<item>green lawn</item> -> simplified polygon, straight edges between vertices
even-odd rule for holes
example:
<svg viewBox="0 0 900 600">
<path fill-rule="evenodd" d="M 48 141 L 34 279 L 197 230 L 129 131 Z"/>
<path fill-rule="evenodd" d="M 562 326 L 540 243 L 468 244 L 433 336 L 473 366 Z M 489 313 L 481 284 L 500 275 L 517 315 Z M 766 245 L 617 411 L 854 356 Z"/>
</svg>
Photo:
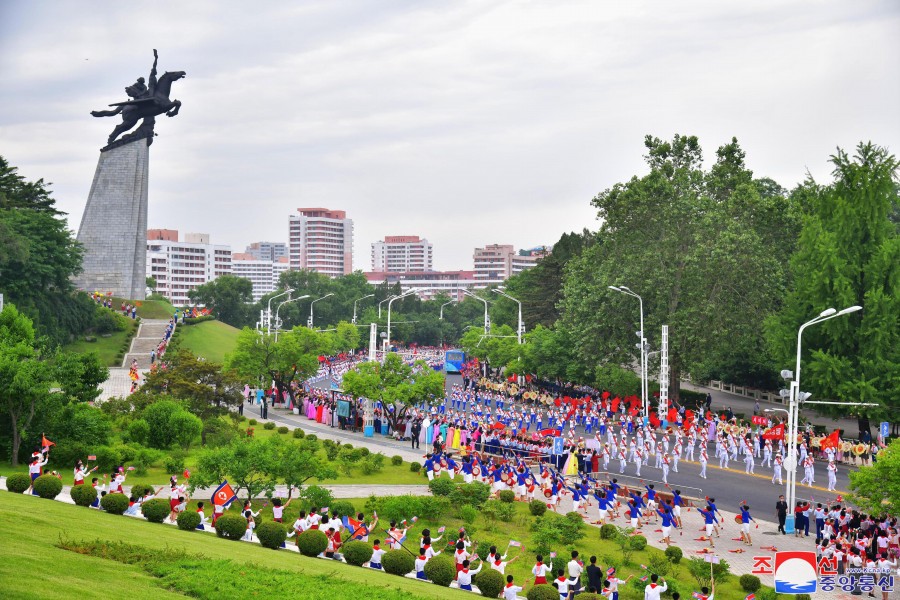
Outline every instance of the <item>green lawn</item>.
<svg viewBox="0 0 900 600">
<path fill-rule="evenodd" d="M 94 352 L 98 355 L 103 364 L 109 367 L 120 367 L 122 361 L 116 359 L 127 341 L 130 347 L 130 340 L 136 332 L 138 325 L 138 321 L 129 319 L 126 330 L 112 333 L 109 338 L 91 334 L 97 340 L 93 342 L 86 342 L 83 336 L 73 342 L 64 346 L 63 350 L 67 352 L 82 353 Z"/>
<path fill-rule="evenodd" d="M 304 557 L 292 552 L 266 550 L 258 545 L 219 539 L 213 535 L 200 532 L 183 532 L 172 526 L 154 524 L 132 518 L 110 515 L 99 511 L 2 491 L 0 495 L 0 521 L 5 525 L 0 530 L 0 577 L 4 599 L 74 597 L 103 600 L 116 599 L 188 597 L 175 591 L 184 590 L 194 597 L 209 598 L 219 595 L 216 584 L 204 581 L 204 573 L 181 572 L 177 581 L 155 579 L 140 567 L 70 552 L 54 546 L 61 539 L 80 541 L 122 541 L 158 550 L 179 550 L 213 559 L 225 559 L 233 562 L 248 578 L 243 597 L 266 596 L 252 587 L 267 571 L 276 569 L 291 572 L 301 581 L 328 575 L 328 584 L 335 590 L 346 589 L 358 597 L 362 591 L 369 598 L 464 598 L 463 592 L 330 561 Z M 278 597 L 305 598 L 312 597 L 298 585 L 297 593 Z M 205 585 L 200 591 L 191 587 L 198 581 Z"/>
<path fill-rule="evenodd" d="M 190 325 L 178 325 L 179 346 L 211 362 L 222 363 L 226 355 L 234 350 L 240 330 L 216 320 L 212 320 Z"/>
</svg>

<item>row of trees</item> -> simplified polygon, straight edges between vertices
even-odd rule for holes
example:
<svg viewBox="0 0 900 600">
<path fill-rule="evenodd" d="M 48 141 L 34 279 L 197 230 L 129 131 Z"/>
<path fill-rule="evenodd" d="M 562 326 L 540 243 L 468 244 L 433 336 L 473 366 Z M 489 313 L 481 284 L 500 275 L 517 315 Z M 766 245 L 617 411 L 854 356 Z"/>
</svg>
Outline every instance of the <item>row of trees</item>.
<svg viewBox="0 0 900 600">
<path fill-rule="evenodd" d="M 593 199 L 601 224 L 598 232 L 564 236 L 553 258 L 508 281 L 508 289 L 523 301 L 523 316 L 529 330 L 524 347 L 517 349 L 512 329 L 495 328 L 490 338 L 472 329 L 460 338 L 464 349 L 494 365 L 569 381 L 630 388 L 636 379 L 629 373 L 638 363 L 639 301 L 608 288 L 625 284 L 643 298 L 646 336 L 653 352 L 659 350 L 661 324 L 669 325 L 670 395 L 678 397 L 681 378 L 716 379 L 769 390 L 783 386 L 777 372 L 793 364 L 798 326 L 826 308 L 862 305 L 863 311 L 815 327 L 805 335 L 803 388 L 820 398 L 879 403 L 879 407 L 854 413 L 888 419 L 898 408 L 900 309 L 897 160 L 885 148 L 861 143 L 853 156 L 839 150 L 832 158 L 834 181 L 823 185 L 809 178 L 790 193 L 768 178 L 757 178 L 746 166 L 745 154 L 735 138 L 717 150 L 714 165 L 704 169 L 698 138 L 676 135 L 672 141 L 645 138 L 647 173 L 611 187 Z M 497 301 L 493 322 L 515 325 L 515 312 Z M 834 407 L 833 414 L 847 414 L 846 407 Z"/>
</svg>

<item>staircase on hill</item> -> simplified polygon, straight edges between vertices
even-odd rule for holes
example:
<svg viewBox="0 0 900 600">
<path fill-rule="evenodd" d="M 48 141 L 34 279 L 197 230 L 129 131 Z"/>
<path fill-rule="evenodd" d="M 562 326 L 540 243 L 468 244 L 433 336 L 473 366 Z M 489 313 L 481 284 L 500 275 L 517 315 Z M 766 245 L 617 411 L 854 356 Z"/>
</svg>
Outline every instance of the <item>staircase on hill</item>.
<svg viewBox="0 0 900 600">
<path fill-rule="evenodd" d="M 144 370 L 150 367 L 150 352 L 155 349 L 163 339 L 168 322 L 167 320 L 158 320 L 142 319 L 137 333 L 132 340 L 131 346 L 129 351 L 125 356 L 122 365 L 123 368 L 130 368 L 132 360 L 136 360 L 139 369 Z"/>
</svg>

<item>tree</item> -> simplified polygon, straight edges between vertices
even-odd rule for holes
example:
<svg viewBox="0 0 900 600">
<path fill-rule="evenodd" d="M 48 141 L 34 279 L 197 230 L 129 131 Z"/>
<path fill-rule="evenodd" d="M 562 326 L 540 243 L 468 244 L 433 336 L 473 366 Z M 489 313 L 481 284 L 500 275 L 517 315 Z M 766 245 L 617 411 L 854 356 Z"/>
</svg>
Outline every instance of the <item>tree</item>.
<svg viewBox="0 0 900 600">
<path fill-rule="evenodd" d="M 200 359 L 188 351 L 183 349 L 172 355 L 167 355 L 164 361 L 166 368 L 157 370 L 148 376 L 144 385 L 130 398 L 135 405 L 149 404 L 163 396 L 182 400 L 188 411 L 197 417 L 204 423 L 208 423 L 228 413 L 232 408 L 240 405 L 243 400 L 241 381 L 231 372 L 225 371 L 218 364 Z M 206 445 L 207 427 L 201 430 L 201 444 Z"/>
<path fill-rule="evenodd" d="M 343 390 L 355 398 L 366 398 L 371 401 L 380 400 L 385 408 L 386 415 L 394 430 L 398 430 L 408 413 L 410 408 L 421 402 L 431 405 L 437 404 L 443 396 L 444 386 L 444 377 L 442 373 L 433 370 L 423 361 L 417 361 L 411 365 L 406 363 L 397 353 L 388 353 L 383 363 L 374 361 L 361 363 L 354 369 L 345 374 L 342 384 Z"/>
<path fill-rule="evenodd" d="M 19 451 L 23 438 L 26 438 L 38 404 L 50 394 L 51 375 L 44 360 L 41 349 L 37 342 L 32 322 L 28 317 L 18 311 L 13 304 L 6 304 L 0 315 L 0 407 L 9 418 L 12 438 L 11 461 L 13 467 L 17 466 Z"/>
<path fill-rule="evenodd" d="M 252 301 L 252 283 L 247 279 L 229 275 L 223 275 L 190 291 L 189 296 L 192 302 L 203 305 L 210 309 L 217 319 L 235 327 L 243 327 L 248 321 L 249 312 L 248 306 Z"/>
<path fill-rule="evenodd" d="M 289 487 L 289 493 L 294 488 L 300 489 L 309 479 L 323 480 L 336 478 L 338 474 L 332 466 L 319 455 L 320 443 L 314 439 L 304 438 L 295 442 L 288 442 L 280 444 L 276 449 L 277 455 L 276 460 L 280 467 L 278 474 L 283 483 Z"/>
<path fill-rule="evenodd" d="M 261 335 L 255 331 L 246 328 L 239 334 L 235 350 L 227 357 L 225 368 L 239 377 L 253 381 L 272 380 L 280 393 L 287 391 L 291 399 L 295 399 L 292 383 L 304 380 L 316 373 L 319 365 L 318 356 L 331 354 L 334 350 L 335 337 L 326 333 L 319 332 L 303 327 L 296 327 L 292 330 L 280 333 L 276 343 L 274 335 Z"/>
<path fill-rule="evenodd" d="M 266 439 L 256 438 L 240 437 L 233 440 L 229 445 L 203 451 L 198 458 L 197 468 L 190 479 L 191 492 L 197 488 L 215 486 L 227 478 L 232 484 L 238 496 L 242 490 L 247 492 L 247 498 L 253 498 L 264 492 L 270 492 L 274 490 L 281 467 L 279 463 L 281 439 L 276 437 Z"/>
<path fill-rule="evenodd" d="M 181 410 L 173 414 L 169 422 L 169 427 L 172 433 L 173 441 L 185 451 L 189 450 L 194 440 L 201 435 L 203 428 L 203 422 L 196 416 L 185 410 Z"/>
<path fill-rule="evenodd" d="M 854 305 L 862 305 L 863 311 L 831 320 L 806 330 L 803 340 L 804 353 L 801 386 L 818 398 L 852 402 L 875 402 L 879 407 L 849 409 L 851 413 L 865 417 L 890 419 L 900 408 L 900 323 L 900 238 L 890 216 L 898 200 L 897 159 L 883 148 L 868 143 L 860 144 L 852 158 L 840 149 L 831 158 L 834 167 L 834 181 L 825 187 L 808 180 L 801 188 L 806 208 L 797 250 L 790 262 L 792 281 L 782 312 L 767 323 L 772 350 L 782 366 L 793 366 L 795 359 L 797 331 L 801 324 L 830 307 L 840 309 Z M 823 405 L 820 410 L 835 415 L 847 415 L 848 407 Z M 868 429 L 868 423 L 861 421 L 861 429 Z"/>
<path fill-rule="evenodd" d="M 648 175 L 615 185 L 592 200 L 603 222 L 596 242 L 568 263 L 564 291 L 562 324 L 585 370 L 593 371 L 598 361 L 632 368 L 637 362 L 636 333 L 640 328 L 637 300 L 607 288 L 625 284 L 644 298 L 645 338 L 657 349 L 661 324 L 669 325 L 670 396 L 677 399 L 683 372 L 711 374 L 721 358 L 735 354 L 735 340 L 762 340 L 761 317 L 775 312 L 784 277 L 784 267 L 757 229 L 788 226 L 776 217 L 753 219 L 749 215 L 764 214 L 759 189 L 743 162 L 743 154 L 735 140 L 718 150 L 718 161 L 709 174 L 702 169 L 700 145 L 696 137 L 675 136 L 672 143 L 646 136 Z"/>
<path fill-rule="evenodd" d="M 150 289 L 152 293 L 155 293 L 157 288 L 158 283 L 156 279 L 151 276 L 147 276 L 145 281 L 146 287 Z"/>
<path fill-rule="evenodd" d="M 865 511 L 876 516 L 884 514 L 897 514 L 900 509 L 900 439 L 894 439 L 886 448 L 881 451 L 871 466 L 864 466 L 859 469 L 850 472 L 850 487 L 852 494 L 851 501 Z"/>
<path fill-rule="evenodd" d="M 186 411 L 180 402 L 166 399 L 154 402 L 144 409 L 141 416 L 149 425 L 149 431 L 148 442 L 150 446 L 160 449 L 167 449 L 177 441 L 184 447 L 188 432 L 193 431 L 195 423 L 183 415 L 191 417 L 199 423 L 198 419 Z M 191 439 L 200 433 L 199 427 L 194 435 L 190 436 Z M 186 445 L 190 445 L 190 439 Z"/>
<path fill-rule="evenodd" d="M 56 373 L 56 380 L 65 395 L 78 402 L 91 402 L 99 396 L 101 391 L 99 385 L 108 379 L 109 371 L 96 354 L 92 352 L 84 354 L 58 352 L 55 359 Z"/>
</svg>

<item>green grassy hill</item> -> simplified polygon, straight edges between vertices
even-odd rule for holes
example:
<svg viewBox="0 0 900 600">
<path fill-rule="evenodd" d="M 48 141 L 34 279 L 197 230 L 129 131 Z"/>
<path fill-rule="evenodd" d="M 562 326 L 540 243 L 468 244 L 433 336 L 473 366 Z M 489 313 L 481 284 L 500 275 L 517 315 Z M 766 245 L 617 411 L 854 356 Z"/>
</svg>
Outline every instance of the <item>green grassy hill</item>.
<svg viewBox="0 0 900 600">
<path fill-rule="evenodd" d="M 178 325 L 178 340 L 179 346 L 211 362 L 222 363 L 226 355 L 234 350 L 240 330 L 217 320 L 212 320 L 190 325 Z"/>
<path fill-rule="evenodd" d="M 97 352 L 102 363 L 108 367 L 121 367 L 121 358 L 130 346 L 131 339 L 136 332 L 138 325 L 137 321 L 127 319 L 126 330 L 110 333 L 109 337 L 93 334 L 89 336 L 82 336 L 72 343 L 64 345 L 63 350 L 67 352 L 84 353 Z M 86 341 L 86 337 L 96 340 L 92 342 Z"/>
<path fill-rule="evenodd" d="M 294 552 L 269 550 L 255 544 L 225 540 L 204 532 L 184 532 L 176 528 L 29 496 L 0 491 L 0 563 L 0 579 L 5 599 L 74 597 L 100 600 L 146 598 L 199 598 L 242 597 L 268 597 L 268 577 L 286 573 L 292 576 L 293 583 L 286 592 L 281 585 L 277 598 L 329 598 L 365 597 L 370 599 L 457 598 L 474 597 L 468 593 L 327 560 L 304 557 Z M 76 542 L 128 542 L 155 551 L 182 551 L 212 559 L 226 559 L 238 568 L 223 569 L 221 563 L 211 559 L 176 570 L 175 576 L 162 579 L 153 576 L 140 565 L 80 554 L 56 547 L 61 540 Z M 213 563 L 204 569 L 202 562 Z"/>
</svg>

